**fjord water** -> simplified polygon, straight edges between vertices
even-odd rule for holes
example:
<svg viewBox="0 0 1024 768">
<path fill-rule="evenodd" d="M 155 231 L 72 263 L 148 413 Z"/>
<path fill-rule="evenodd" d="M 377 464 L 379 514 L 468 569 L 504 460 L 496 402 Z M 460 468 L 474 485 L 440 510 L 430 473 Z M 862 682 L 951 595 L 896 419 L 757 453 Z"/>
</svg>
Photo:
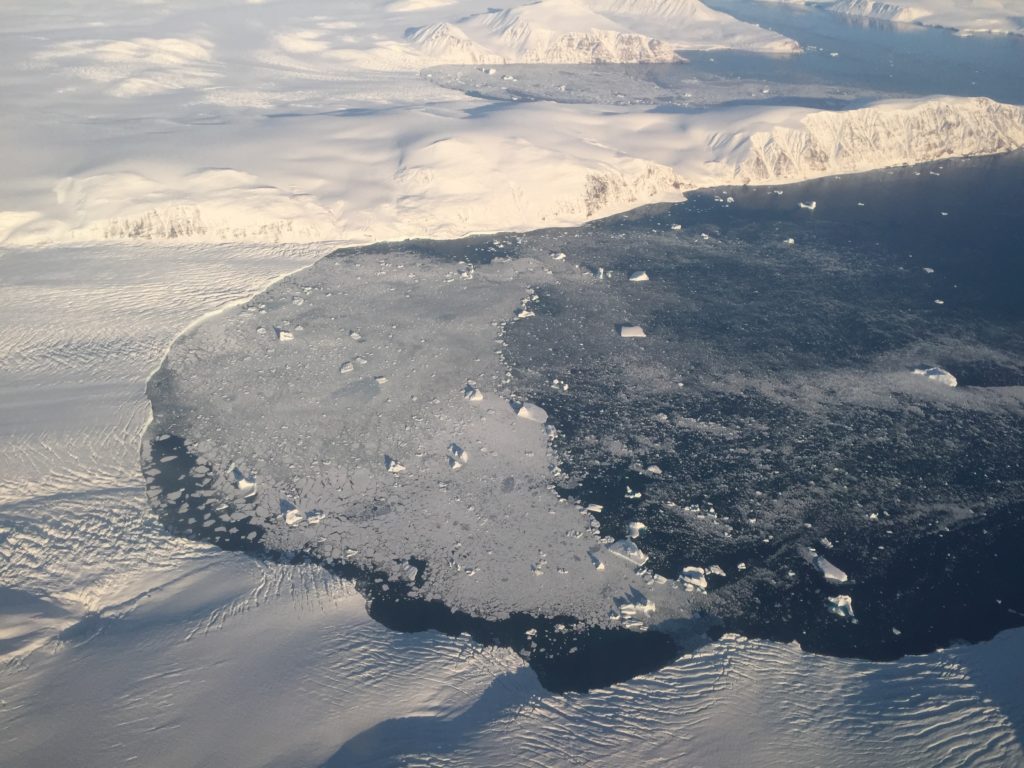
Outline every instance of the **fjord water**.
<svg viewBox="0 0 1024 768">
<path fill-rule="evenodd" d="M 497 78 L 489 68 L 469 66 L 439 66 L 426 71 L 435 83 L 490 100 L 577 102 L 619 104 L 651 104 L 660 109 L 689 112 L 730 105 L 753 104 L 798 105 L 836 109 L 855 107 L 881 99 L 940 95 L 986 97 L 1005 103 L 1024 104 L 1024 36 L 956 36 L 948 30 L 856 18 L 811 7 L 759 2 L 719 0 L 708 5 L 792 38 L 802 44 L 801 54 L 777 55 L 725 50 L 680 52 L 686 62 L 625 65 L 505 65 Z"/>
<path fill-rule="evenodd" d="M 784 641 L 797 640 L 807 650 L 878 660 L 925 652 L 962 640 L 979 641 L 1024 622 L 1024 587 L 1017 554 L 1024 545 L 1024 241 L 1024 156 L 1019 153 L 808 182 L 781 188 L 742 188 L 705 191 L 683 205 L 639 211 L 593 224 L 558 246 L 613 277 L 544 290 L 534 319 L 514 326 L 508 338 L 517 383 L 552 416 L 566 473 L 561 492 L 586 504 L 601 504 L 602 533 L 623 538 L 634 520 L 648 526 L 636 539 L 655 572 L 674 580 L 685 566 L 721 566 L 726 576 L 709 576 L 708 609 L 727 631 Z M 811 547 L 849 574 L 844 584 L 828 584 L 804 556 Z M 954 389 L 913 372 L 939 364 L 960 380 Z M 647 339 L 621 340 L 612 332 L 615 321 L 643 325 Z M 852 595 L 855 620 L 834 616 L 827 598 Z M 645 269 L 651 281 L 631 284 L 624 275 Z M 555 378 L 570 385 L 566 393 L 548 386 Z"/>
<path fill-rule="evenodd" d="M 985 96 L 1005 103 L 1024 103 L 1024 81 L 1020 75 L 1024 60 L 1024 37 L 989 35 L 957 36 L 948 30 L 860 18 L 828 12 L 816 7 L 788 6 L 782 3 L 740 2 L 733 0 L 712 0 L 706 4 L 746 21 L 756 23 L 799 41 L 806 51 L 804 55 L 785 57 L 730 52 L 686 53 L 694 69 L 712 74 L 759 77 L 780 82 L 819 82 L 912 95 Z"/>
</svg>

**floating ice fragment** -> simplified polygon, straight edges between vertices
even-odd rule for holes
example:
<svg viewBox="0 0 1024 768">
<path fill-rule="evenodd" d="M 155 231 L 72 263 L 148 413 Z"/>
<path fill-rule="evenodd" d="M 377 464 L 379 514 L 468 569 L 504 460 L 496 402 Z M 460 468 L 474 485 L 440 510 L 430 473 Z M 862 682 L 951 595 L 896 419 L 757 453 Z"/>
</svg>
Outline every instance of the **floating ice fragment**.
<svg viewBox="0 0 1024 768">
<path fill-rule="evenodd" d="M 935 299 L 934 302 L 935 304 L 940 305 L 944 305 L 944 300 L 940 299 Z"/>
<path fill-rule="evenodd" d="M 676 231 L 682 230 L 682 225 L 677 223 L 671 225 L 671 230 Z"/>
<path fill-rule="evenodd" d="M 340 366 L 339 371 L 342 373 L 350 373 L 354 371 L 354 364 L 350 361 L 346 361 Z"/>
<path fill-rule="evenodd" d="M 934 273 L 936 271 L 932 268 L 928 267 L 924 267 L 922 268 L 925 273 L 930 274 Z"/>
<path fill-rule="evenodd" d="M 649 276 L 647 272 L 640 270 L 632 273 L 629 277 L 629 281 L 634 282 L 640 282 L 649 281 Z"/>
<path fill-rule="evenodd" d="M 635 539 L 639 536 L 641 532 L 647 529 L 647 526 L 641 522 L 635 521 L 629 523 L 629 530 L 628 537 L 631 539 Z"/>
<path fill-rule="evenodd" d="M 293 504 L 286 500 L 280 500 L 280 512 L 284 514 L 285 522 L 288 526 L 295 526 L 306 521 L 306 515 Z"/>
<path fill-rule="evenodd" d="M 472 384 L 467 384 L 463 391 L 464 398 L 470 401 L 477 402 L 483 400 L 483 395 L 479 389 Z"/>
<path fill-rule="evenodd" d="M 591 552 L 589 555 L 590 559 L 596 570 L 601 571 L 605 570 L 605 564 L 595 553 Z"/>
<path fill-rule="evenodd" d="M 363 340 L 362 335 L 357 331 L 349 331 L 349 337 L 353 340 L 358 342 Z"/>
<path fill-rule="evenodd" d="M 800 202 L 799 205 L 800 208 L 810 210 L 816 210 L 816 201 L 811 201 L 810 203 Z"/>
<path fill-rule="evenodd" d="M 275 332 L 278 340 L 283 342 L 290 341 L 294 339 L 294 334 L 287 330 L 279 328 L 275 328 Z"/>
<path fill-rule="evenodd" d="M 645 471 L 650 474 L 655 475 L 661 475 L 662 471 L 660 467 L 656 464 L 652 464 L 647 466 Z"/>
<path fill-rule="evenodd" d="M 828 610 L 832 613 L 842 618 L 854 619 L 854 614 L 852 606 L 852 598 L 848 595 L 828 596 Z"/>
<path fill-rule="evenodd" d="M 542 424 L 546 422 L 548 416 L 546 411 L 538 405 L 527 402 L 513 406 L 518 417 Z"/>
<path fill-rule="evenodd" d="M 535 316 L 535 312 L 524 307 L 519 309 L 516 313 L 516 319 L 522 319 Z"/>
<path fill-rule="evenodd" d="M 404 471 L 405 467 L 395 459 L 388 455 L 385 455 L 384 460 L 384 464 L 387 471 L 396 474 Z"/>
<path fill-rule="evenodd" d="M 236 467 L 231 470 L 231 481 L 236 488 L 240 491 L 248 498 L 256 494 L 256 485 L 255 478 L 248 476 L 243 473 Z"/>
<path fill-rule="evenodd" d="M 604 507 L 600 504 L 595 503 L 591 503 L 586 507 L 585 511 L 591 513 L 599 513 L 603 512 Z"/>
<path fill-rule="evenodd" d="M 709 566 L 706 570 L 708 575 L 716 575 L 721 577 L 725 577 L 726 573 L 722 567 L 716 564 Z"/>
<path fill-rule="evenodd" d="M 550 255 L 553 260 L 558 261 L 564 261 L 566 258 L 566 254 L 563 252 L 552 252 Z"/>
<path fill-rule="evenodd" d="M 654 602 L 634 588 L 629 597 L 616 600 L 618 613 L 619 617 L 623 619 L 631 619 L 643 615 L 648 615 L 655 612 L 656 606 Z"/>
<path fill-rule="evenodd" d="M 784 243 L 788 245 L 795 245 L 795 239 L 791 237 L 785 240 Z"/>
<path fill-rule="evenodd" d="M 950 387 L 957 387 L 958 382 L 955 376 L 943 368 L 935 366 L 924 369 L 916 369 L 912 372 L 916 375 L 924 376 L 926 379 L 940 383 Z"/>
<path fill-rule="evenodd" d="M 633 325 L 618 325 L 618 332 L 621 338 L 645 338 L 646 334 L 644 330 L 641 326 Z"/>
<path fill-rule="evenodd" d="M 464 465 L 469 459 L 469 455 L 467 451 L 457 444 L 453 442 L 448 446 L 448 454 L 450 458 Z"/>
<path fill-rule="evenodd" d="M 813 562 L 814 567 L 817 568 L 827 582 L 834 584 L 845 583 L 848 579 L 847 574 L 828 560 L 819 554 L 814 557 Z"/>
<path fill-rule="evenodd" d="M 388 382 L 388 378 L 382 375 L 374 376 L 374 380 L 378 385 L 382 385 Z"/>
<path fill-rule="evenodd" d="M 687 592 L 706 592 L 707 588 L 706 572 L 704 568 L 697 566 L 686 566 L 683 569 L 679 579 Z"/>
<path fill-rule="evenodd" d="M 620 539 L 607 546 L 609 552 L 630 561 L 638 566 L 643 566 L 649 559 L 647 555 L 637 546 L 635 542 L 629 539 Z"/>
</svg>

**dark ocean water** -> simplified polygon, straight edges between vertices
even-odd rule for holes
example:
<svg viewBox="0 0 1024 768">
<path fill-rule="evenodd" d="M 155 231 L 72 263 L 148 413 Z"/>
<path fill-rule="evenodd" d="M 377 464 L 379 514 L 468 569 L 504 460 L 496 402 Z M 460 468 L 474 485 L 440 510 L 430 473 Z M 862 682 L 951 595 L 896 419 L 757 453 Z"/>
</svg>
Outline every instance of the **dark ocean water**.
<svg viewBox="0 0 1024 768">
<path fill-rule="evenodd" d="M 603 507 L 602 532 L 620 538 L 633 520 L 649 526 L 638 540 L 657 573 L 676 579 L 685 565 L 721 565 L 728 576 L 710 578 L 709 607 L 724 629 L 777 640 L 798 640 L 807 650 L 882 660 L 932 650 L 960 640 L 981 640 L 1024 622 L 1024 577 L 1019 568 L 1024 535 L 1024 156 L 1018 154 L 829 179 L 773 189 L 724 189 L 696 195 L 686 205 L 644 210 L 599 222 L 556 244 L 582 263 L 612 271 L 612 278 L 544 290 L 534 322 L 515 325 L 507 337 L 517 384 L 546 409 L 563 435 L 557 443 L 569 476 L 562 493 Z M 800 553 L 811 546 L 850 575 L 847 584 L 829 586 Z M 960 379 L 956 390 L 912 374 L 915 367 L 942 366 Z M 828 613 L 825 599 L 838 593 L 852 596 L 856 623 Z M 618 339 L 614 322 L 638 323 L 649 333 L 644 340 Z M 642 268 L 652 277 L 649 283 L 628 283 L 625 275 Z M 547 383 L 553 378 L 570 383 L 569 392 L 556 392 Z M 816 210 L 800 209 L 798 202 L 816 201 Z M 659 476 L 643 471 L 651 463 L 663 470 Z M 644 496 L 626 499 L 627 488 Z"/>
</svg>

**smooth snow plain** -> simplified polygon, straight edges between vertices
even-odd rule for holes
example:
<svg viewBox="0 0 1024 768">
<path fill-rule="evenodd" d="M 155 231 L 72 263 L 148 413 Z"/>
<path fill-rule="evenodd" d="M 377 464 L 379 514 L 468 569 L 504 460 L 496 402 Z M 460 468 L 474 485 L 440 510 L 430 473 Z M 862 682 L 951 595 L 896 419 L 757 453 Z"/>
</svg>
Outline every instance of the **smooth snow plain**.
<svg viewBox="0 0 1024 768">
<path fill-rule="evenodd" d="M 999 152 L 1022 144 L 1020 110 L 983 100 L 935 99 L 867 107 L 853 122 L 808 108 L 742 109 L 692 120 L 684 116 L 555 105 L 500 111 L 415 76 L 425 57 L 405 31 L 487 12 L 488 3 L 359 2 L 81 3 L 40 6 L 16 0 L 3 8 L 0 89 L 10 107 L 0 118 L 0 140 L 9 148 L 0 189 L 0 386 L 2 390 L 0 508 L 1 651 L 0 751 L 9 765 L 103 765 L 135 759 L 146 765 L 343 765 L 447 761 L 462 765 L 568 761 L 581 754 L 594 764 L 616 764 L 627 749 L 646 762 L 732 764 L 756 752 L 765 763 L 1020 764 L 1019 630 L 985 644 L 884 666 L 807 656 L 794 647 L 730 637 L 661 671 L 590 697 L 545 695 L 518 656 L 460 638 L 390 633 L 369 620 L 351 587 L 315 568 L 273 565 L 165 536 L 147 501 L 138 461 L 138 445 L 150 415 L 144 387 L 175 337 L 203 316 L 233 306 L 341 244 L 574 223 L 726 180 L 787 180 L 961 154 Z M 822 143 L 878 123 L 917 127 L 915 140 L 862 145 L 855 161 L 821 153 Z M 792 45 L 763 31 L 736 25 L 728 45 L 755 50 Z M 971 143 L 951 149 L 933 134 L 951 122 Z M 700 2 L 664 3 L 665 14 L 703 11 Z M 712 36 L 690 44 L 709 49 L 722 44 Z"/>
</svg>

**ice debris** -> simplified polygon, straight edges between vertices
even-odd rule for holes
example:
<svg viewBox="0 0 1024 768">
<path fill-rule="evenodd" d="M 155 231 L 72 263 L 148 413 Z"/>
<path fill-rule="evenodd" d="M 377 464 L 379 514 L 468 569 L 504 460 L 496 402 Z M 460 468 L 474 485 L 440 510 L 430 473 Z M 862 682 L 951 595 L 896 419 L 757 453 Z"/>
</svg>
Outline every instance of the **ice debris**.
<svg viewBox="0 0 1024 768">
<path fill-rule="evenodd" d="M 649 274 L 645 271 L 642 270 L 633 272 L 629 277 L 629 281 L 634 282 L 642 282 L 649 281 Z"/>
<path fill-rule="evenodd" d="M 547 421 L 548 416 L 546 411 L 537 404 L 526 402 L 513 406 L 518 417 L 521 418 L 543 424 Z"/>
<path fill-rule="evenodd" d="M 948 371 L 938 366 L 922 369 L 916 369 L 912 372 L 916 375 L 924 376 L 926 379 L 940 383 L 952 388 L 957 387 L 958 382 L 955 376 Z"/>
<path fill-rule="evenodd" d="M 854 614 L 852 606 L 852 598 L 848 595 L 828 596 L 828 610 L 832 613 L 842 618 L 854 619 Z"/>
<path fill-rule="evenodd" d="M 618 326 L 618 331 L 621 338 L 645 338 L 646 334 L 644 330 L 641 326 L 633 325 L 627 325 L 623 324 Z"/>
<path fill-rule="evenodd" d="M 638 566 L 643 566 L 649 558 L 636 544 L 635 542 L 629 539 L 620 539 L 607 546 L 609 552 L 632 562 Z"/>
<path fill-rule="evenodd" d="M 682 571 L 679 580 L 687 592 L 697 592 L 702 593 L 706 592 L 708 584 L 706 578 L 706 572 L 704 568 L 697 566 L 685 566 Z"/>
</svg>

